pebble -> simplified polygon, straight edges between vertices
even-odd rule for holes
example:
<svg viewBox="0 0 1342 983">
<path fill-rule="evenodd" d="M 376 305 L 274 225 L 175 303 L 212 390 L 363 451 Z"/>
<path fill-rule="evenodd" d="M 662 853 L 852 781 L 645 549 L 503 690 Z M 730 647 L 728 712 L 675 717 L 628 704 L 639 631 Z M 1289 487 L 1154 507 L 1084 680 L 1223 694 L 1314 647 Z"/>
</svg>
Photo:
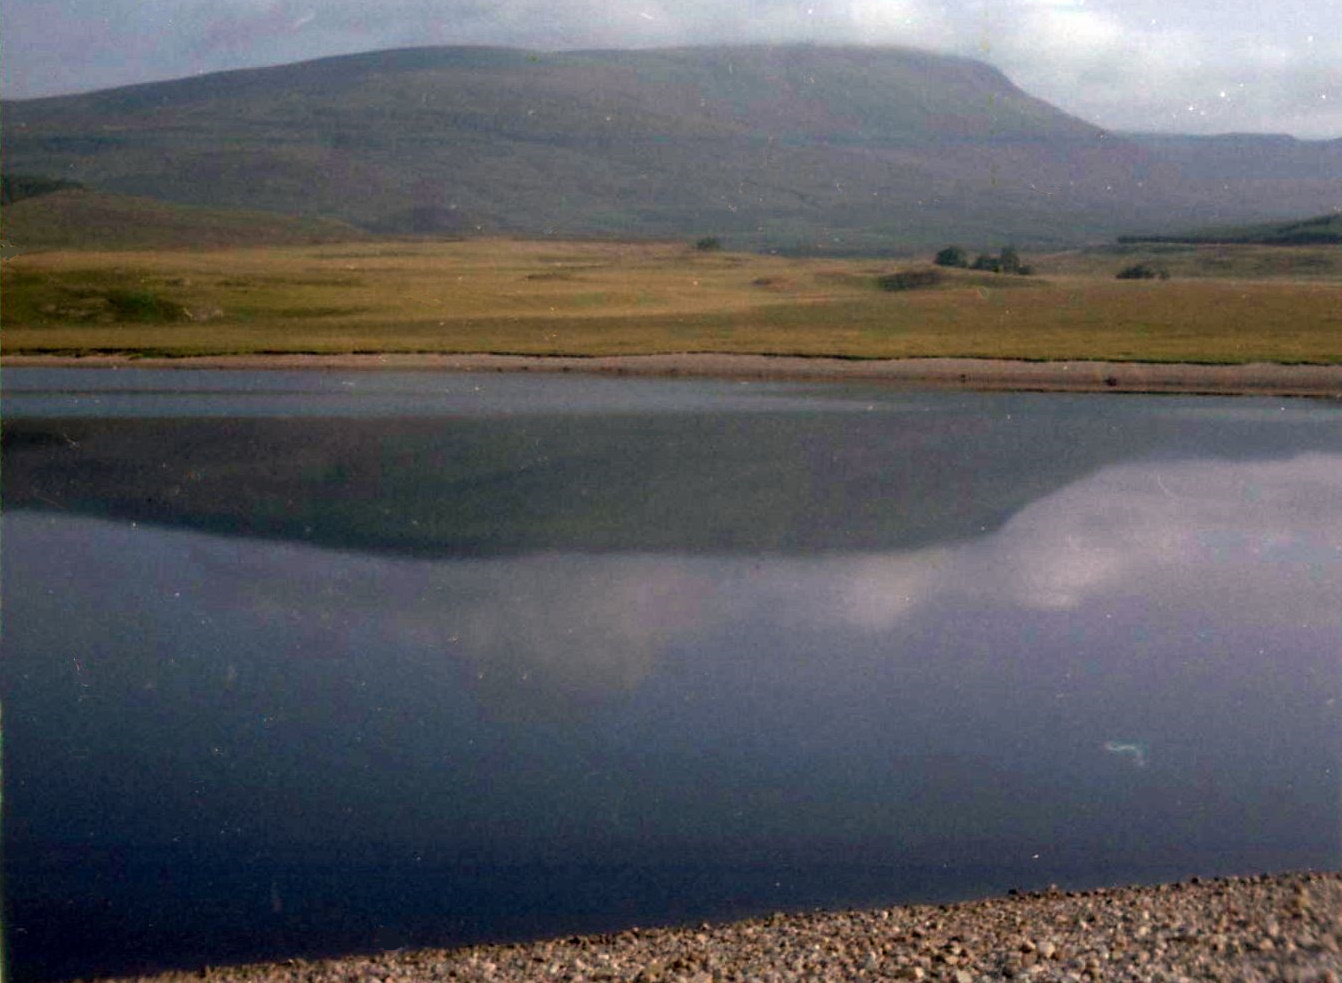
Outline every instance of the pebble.
<svg viewBox="0 0 1342 983">
<path fill-rule="evenodd" d="M 635 930 L 610 935 L 447 950 L 403 951 L 333 960 L 299 960 L 208 969 L 211 983 L 399 983 L 461 983 L 553 981 L 589 983 L 770 981 L 776 983 L 837 980 L 984 983 L 1009 979 L 1043 983 L 1152 983 L 1183 980 L 1232 980 L 1238 983 L 1342 983 L 1342 873 L 1301 873 L 1219 879 L 1194 879 L 1177 885 L 1070 892 L 1016 893 L 1004 898 L 867 912 L 780 914 L 730 924 Z M 200 970 L 134 978 L 139 983 L 195 983 L 203 977 Z"/>
</svg>

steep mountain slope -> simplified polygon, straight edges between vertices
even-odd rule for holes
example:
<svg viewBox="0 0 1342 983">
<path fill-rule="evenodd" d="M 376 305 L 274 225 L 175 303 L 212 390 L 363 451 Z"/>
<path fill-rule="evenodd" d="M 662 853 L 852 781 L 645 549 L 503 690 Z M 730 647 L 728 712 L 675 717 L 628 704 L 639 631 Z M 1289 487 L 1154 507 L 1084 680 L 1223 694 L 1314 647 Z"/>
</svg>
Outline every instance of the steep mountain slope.
<svg viewBox="0 0 1342 983">
<path fill-rule="evenodd" d="M 372 53 L 5 105 L 6 169 L 73 179 L 103 190 L 216 207 L 242 207 L 338 218 L 373 230 L 446 234 L 489 232 L 663 236 L 715 233 L 738 245 L 858 250 L 928 245 L 937 242 L 1055 244 L 1213 222 L 1240 222 L 1327 211 L 1337 205 L 1342 149 L 1325 147 L 1313 176 L 1279 175 L 1254 168 L 1218 183 L 1182 177 L 1179 155 L 1105 133 L 1021 92 L 996 70 L 973 61 L 902 49 L 789 46 L 552 53 L 480 48 L 426 48 Z"/>
</svg>

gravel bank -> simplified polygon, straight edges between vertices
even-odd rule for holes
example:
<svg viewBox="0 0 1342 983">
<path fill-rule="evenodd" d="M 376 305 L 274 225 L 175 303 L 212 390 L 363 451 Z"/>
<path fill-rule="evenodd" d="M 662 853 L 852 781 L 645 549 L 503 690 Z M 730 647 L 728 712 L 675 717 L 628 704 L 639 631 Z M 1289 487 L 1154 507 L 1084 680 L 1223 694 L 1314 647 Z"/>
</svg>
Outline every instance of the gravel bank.
<svg viewBox="0 0 1342 983">
<path fill-rule="evenodd" d="M 1081 361 L 1033 361 L 945 358 L 872 360 L 833 358 L 699 353 L 595 357 L 425 354 L 286 355 L 282 354 L 164 358 L 134 358 L 122 355 L 60 356 L 6 356 L 6 366 L 110 366 L 273 369 L 425 369 L 489 372 L 580 372 L 623 375 L 692 376 L 754 379 L 854 380 L 991 390 L 1096 391 L 1342 397 L 1342 365 L 1290 365 L 1262 363 L 1234 365 Z"/>
<path fill-rule="evenodd" d="M 1067 981 L 1154 981 L 1213 980 L 1336 983 L 1342 978 L 1342 873 L 1308 873 L 1198 881 L 1147 888 L 1120 888 L 1078 893 L 1049 892 L 938 906 L 915 906 L 872 911 L 780 915 L 719 926 L 627 931 L 618 934 L 510 945 L 398 952 L 335 960 L 283 962 L 159 976 L 159 983 L 206 978 L 213 981 L 395 983 L 399 981 L 709 981 L 914 980 L 971 983 L 989 980 Z"/>
</svg>

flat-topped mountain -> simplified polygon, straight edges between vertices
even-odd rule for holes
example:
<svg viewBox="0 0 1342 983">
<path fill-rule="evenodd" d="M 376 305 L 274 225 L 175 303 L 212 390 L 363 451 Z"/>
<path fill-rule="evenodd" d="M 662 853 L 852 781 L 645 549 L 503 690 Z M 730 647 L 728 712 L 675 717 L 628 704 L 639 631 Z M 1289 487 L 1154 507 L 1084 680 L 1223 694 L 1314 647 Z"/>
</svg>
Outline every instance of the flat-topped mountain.
<svg viewBox="0 0 1342 983">
<path fill-rule="evenodd" d="M 345 221 L 372 231 L 439 234 L 499 233 L 671 237 L 715 234 L 734 246 L 860 251 L 920 247 L 936 243 L 1063 245 L 1121 234 L 1269 220 L 1342 208 L 1342 141 L 1315 143 L 1260 137 L 1190 144 L 1187 138 L 1130 138 L 1105 132 L 1024 93 L 997 70 L 972 60 L 895 48 L 785 46 L 545 53 L 489 48 L 422 48 L 378 52 L 68 96 L 4 103 L 6 171 L 76 180 L 97 190 L 213 207 L 258 209 Z"/>
</svg>

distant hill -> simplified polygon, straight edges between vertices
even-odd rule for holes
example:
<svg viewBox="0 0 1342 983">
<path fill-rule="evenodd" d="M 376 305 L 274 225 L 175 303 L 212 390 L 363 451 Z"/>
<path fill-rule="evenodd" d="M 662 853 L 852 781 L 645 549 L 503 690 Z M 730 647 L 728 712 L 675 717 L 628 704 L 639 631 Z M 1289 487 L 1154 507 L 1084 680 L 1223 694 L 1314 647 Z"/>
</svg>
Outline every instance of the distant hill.
<svg viewBox="0 0 1342 983">
<path fill-rule="evenodd" d="M 1126 244 L 1158 243 L 1269 245 L 1315 245 L 1342 244 L 1342 212 L 1303 220 L 1246 226 L 1234 226 L 1203 229 L 1181 234 L 1134 236 L 1122 236 L 1119 241 Z"/>
<path fill-rule="evenodd" d="M 944 244 L 1054 246 L 1204 225 L 1258 222 L 1342 208 L 1342 142 L 1200 142 L 1109 134 L 1030 96 L 986 64 L 906 49 L 785 46 L 542 53 L 490 48 L 420 48 L 347 56 L 273 68 L 230 72 L 74 96 L 4 103 L 6 169 L 59 176 L 105 191 L 215 208 L 244 208 L 336 219 L 370 230 L 402 233 L 673 237 L 717 235 L 730 246 L 857 252 Z"/>
<path fill-rule="evenodd" d="M 368 233 L 338 221 L 232 209 L 215 209 L 178 205 L 148 198 L 98 193 L 80 189 L 66 189 L 30 196 L 5 205 L 0 229 L 7 245 L 19 250 L 86 249 L 157 249 L 304 244 L 369 238 Z"/>
<path fill-rule="evenodd" d="M 1195 182 L 1229 181 L 1292 180 L 1306 183 L 1337 181 L 1342 153 L 1342 140 L 1304 141 L 1283 135 L 1233 134 L 1211 136 L 1129 133 L 1124 138 L 1180 170 L 1181 176 Z"/>
</svg>

